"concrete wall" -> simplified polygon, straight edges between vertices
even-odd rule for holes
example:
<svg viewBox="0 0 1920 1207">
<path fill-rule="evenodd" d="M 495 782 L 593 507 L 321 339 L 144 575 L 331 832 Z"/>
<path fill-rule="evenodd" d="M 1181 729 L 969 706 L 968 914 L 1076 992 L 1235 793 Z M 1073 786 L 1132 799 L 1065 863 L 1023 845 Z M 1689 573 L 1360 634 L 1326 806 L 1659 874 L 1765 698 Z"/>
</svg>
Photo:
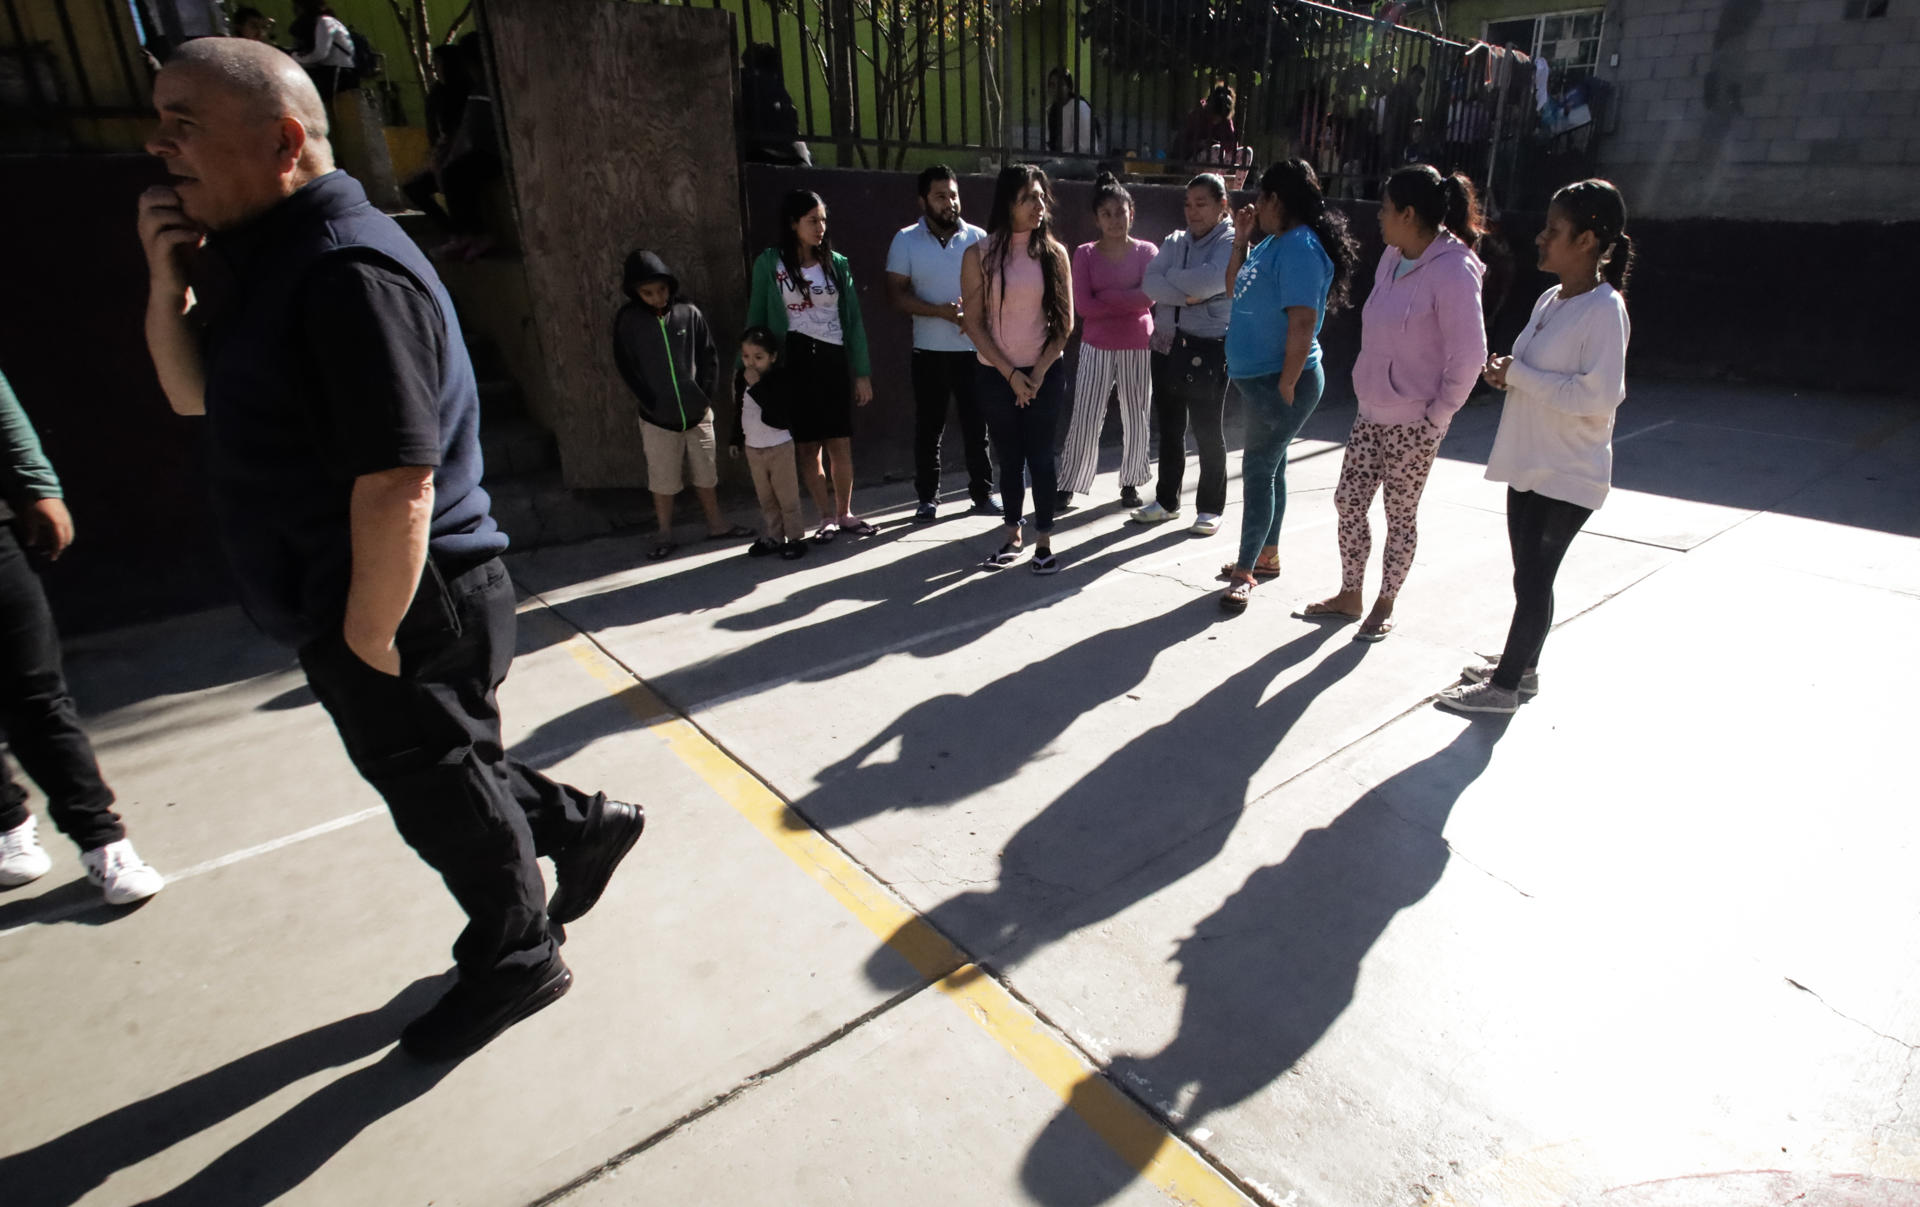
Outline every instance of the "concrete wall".
<svg viewBox="0 0 1920 1207">
<path fill-rule="evenodd" d="M 1887 16 L 1871 20 L 1847 19 L 1847 0 L 1616 0 L 1610 9 L 1601 72 L 1618 87 L 1617 125 L 1600 148 L 1604 171 L 1624 188 L 1636 213 L 1652 217 L 1701 216 L 1829 221 L 1912 217 L 1920 166 L 1920 11 L 1911 3 L 1892 2 Z M 1621 59 L 1616 69 L 1604 65 L 1615 51 Z"/>
</svg>

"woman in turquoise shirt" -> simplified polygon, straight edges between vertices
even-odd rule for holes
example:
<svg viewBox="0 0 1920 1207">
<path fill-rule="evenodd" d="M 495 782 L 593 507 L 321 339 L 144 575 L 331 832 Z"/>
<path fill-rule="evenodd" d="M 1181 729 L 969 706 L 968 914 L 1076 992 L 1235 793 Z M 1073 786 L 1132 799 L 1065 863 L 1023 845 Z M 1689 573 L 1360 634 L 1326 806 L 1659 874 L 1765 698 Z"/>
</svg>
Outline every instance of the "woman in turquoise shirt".
<svg viewBox="0 0 1920 1207">
<path fill-rule="evenodd" d="M 1231 611 L 1244 611 L 1257 578 L 1278 577 L 1278 537 L 1286 502 L 1285 470 L 1288 445 L 1318 405 L 1325 384 L 1317 336 L 1327 311 L 1345 305 L 1357 251 L 1343 215 L 1327 206 L 1312 166 L 1296 158 L 1273 165 L 1261 177 L 1258 204 L 1243 208 L 1235 217 L 1235 245 L 1227 268 L 1234 295 L 1226 345 L 1229 378 L 1246 405 L 1246 436 L 1243 457 L 1243 529 L 1237 561 L 1224 569 L 1230 583 L 1221 605 Z"/>
</svg>

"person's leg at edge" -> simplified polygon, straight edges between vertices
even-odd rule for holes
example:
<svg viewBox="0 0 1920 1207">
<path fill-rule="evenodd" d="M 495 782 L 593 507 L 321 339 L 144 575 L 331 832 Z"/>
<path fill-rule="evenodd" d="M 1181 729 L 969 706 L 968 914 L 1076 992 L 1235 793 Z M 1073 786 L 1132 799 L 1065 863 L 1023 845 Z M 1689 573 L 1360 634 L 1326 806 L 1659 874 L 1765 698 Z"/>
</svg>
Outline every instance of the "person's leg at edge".
<svg viewBox="0 0 1920 1207">
<path fill-rule="evenodd" d="M 991 435 L 993 448 L 999 459 L 1005 544 L 1021 545 L 1021 522 L 1024 510 L 1024 444 L 1011 388 L 994 368 L 980 365 L 976 375 L 977 392 Z"/>
<path fill-rule="evenodd" d="M 1514 546 L 1516 608 L 1506 643 L 1491 683 L 1505 691 L 1516 691 L 1525 672 L 1537 670 L 1539 657 L 1552 626 L 1555 578 L 1570 544 L 1591 514 L 1591 510 L 1534 492 L 1519 491 L 1509 488 L 1508 498 L 1510 539 Z"/>
<path fill-rule="evenodd" d="M 1083 494 L 1091 489 L 1097 469 L 1100 430 L 1103 424 L 1107 398 L 1112 389 L 1117 354 L 1083 343 L 1080 352 L 1067 434 L 1060 457 L 1059 490 Z"/>
<path fill-rule="evenodd" d="M 39 579 L 10 529 L 0 526 L 0 725 L 21 768 L 47 796 L 49 819 L 85 853 L 126 837 L 122 820 L 112 808 L 115 797 L 101 775 L 91 743 L 79 725 L 77 711 L 64 678 L 58 634 Z M 27 819 L 26 793 L 9 780 L 0 793 L 0 830 L 10 829 Z"/>
<path fill-rule="evenodd" d="M 851 497 L 853 486 L 853 472 L 850 437 L 831 438 L 826 443 L 825 449 L 831 469 L 832 487 L 837 519 L 844 527 L 859 522 L 851 509 Z"/>
<path fill-rule="evenodd" d="M 1338 520 L 1338 543 L 1342 566 L 1341 588 L 1336 595 L 1309 606 L 1308 613 L 1359 616 L 1363 603 L 1364 576 L 1371 549 L 1371 534 L 1368 511 L 1382 474 L 1379 426 L 1356 418 L 1345 450 L 1334 498 Z"/>
<path fill-rule="evenodd" d="M 910 375 L 915 404 L 914 436 L 915 488 L 918 501 L 923 504 L 935 502 L 938 494 L 941 477 L 941 445 L 946 428 L 949 388 L 939 353 L 914 348 L 910 355 Z"/>
<path fill-rule="evenodd" d="M 688 476 L 703 512 L 709 536 L 724 536 L 731 528 L 720 508 L 717 496 L 718 466 L 717 441 L 713 422 L 710 416 L 686 433 Z"/>
<path fill-rule="evenodd" d="M 1233 576 L 1251 580 L 1252 569 L 1267 543 L 1267 535 L 1272 529 L 1278 461 L 1285 455 L 1284 419 L 1276 413 L 1282 406 L 1278 393 L 1277 374 L 1233 381 L 1232 385 L 1245 403 L 1246 431 L 1242 470 L 1243 514 L 1242 532 Z"/>
<path fill-rule="evenodd" d="M 797 445 L 798 473 L 817 510 L 823 525 L 834 523 L 836 519 L 833 500 L 821 460 L 825 441 L 799 441 Z"/>
<path fill-rule="evenodd" d="M 757 501 L 761 509 L 764 537 L 769 540 L 780 541 L 788 538 L 784 531 L 783 515 L 773 481 L 774 459 L 767 454 L 772 450 L 748 447 L 744 451 Z M 788 451 L 782 447 L 778 451 Z"/>
<path fill-rule="evenodd" d="M 1271 452 L 1273 467 L 1273 506 L 1267 534 L 1262 546 L 1262 553 L 1269 556 L 1277 563 L 1279 538 L 1287 501 L 1286 474 L 1289 448 L 1294 438 L 1317 407 L 1324 385 L 1323 370 L 1317 365 L 1305 370 L 1296 384 L 1293 403 L 1289 404 L 1280 398 L 1276 376 L 1268 405 L 1274 408 L 1269 417 L 1277 429 L 1271 437 L 1277 446 Z"/>
<path fill-rule="evenodd" d="M 1223 515 L 1226 505 L 1227 475 L 1227 456 L 1224 426 L 1224 414 L 1227 398 L 1227 381 L 1223 379 L 1194 382 L 1188 403 L 1200 467 L 1200 473 L 1196 497 L 1196 513 Z"/>
<path fill-rule="evenodd" d="M 1152 352 L 1155 381 L 1153 400 L 1160 429 L 1158 478 L 1155 499 L 1165 511 L 1176 512 L 1180 506 L 1186 460 L 1186 434 L 1188 425 L 1187 386 L 1172 369 L 1171 356 Z"/>
<path fill-rule="evenodd" d="M 1062 368 L 1057 363 L 1041 384 L 1038 392 L 1020 416 L 1025 448 L 1025 462 L 1031 478 L 1034 495 L 1037 550 L 1050 551 L 1050 534 L 1054 526 L 1055 498 L 1058 480 L 1052 439 L 1058 425 L 1059 413 L 1066 401 L 1067 391 Z"/>
<path fill-rule="evenodd" d="M 1398 438 L 1398 445 L 1386 451 L 1383 490 L 1387 533 L 1383 557 L 1383 573 L 1380 593 L 1364 625 L 1374 632 L 1390 628 L 1395 602 L 1413 564 L 1417 546 L 1417 512 L 1437 451 L 1439 441 L 1428 439 L 1425 425 L 1400 426 L 1387 434 Z"/>
<path fill-rule="evenodd" d="M 1148 351 L 1140 349 L 1130 349 L 1114 354 L 1119 361 L 1116 376 L 1122 424 L 1123 446 L 1120 480 L 1122 487 L 1140 487 L 1151 479 L 1149 410 L 1152 398 L 1152 387 Z"/>
<path fill-rule="evenodd" d="M 930 354 L 939 357 L 944 369 L 943 378 L 954 396 L 969 481 L 969 496 L 976 504 L 988 502 L 993 492 L 994 462 L 989 439 L 987 422 L 979 400 L 977 362 L 974 354 L 965 352 Z"/>
<path fill-rule="evenodd" d="M 768 474 L 779 509 L 780 526 L 787 541 L 798 541 L 806 538 L 797 468 L 790 444 L 783 443 L 767 451 Z"/>
</svg>

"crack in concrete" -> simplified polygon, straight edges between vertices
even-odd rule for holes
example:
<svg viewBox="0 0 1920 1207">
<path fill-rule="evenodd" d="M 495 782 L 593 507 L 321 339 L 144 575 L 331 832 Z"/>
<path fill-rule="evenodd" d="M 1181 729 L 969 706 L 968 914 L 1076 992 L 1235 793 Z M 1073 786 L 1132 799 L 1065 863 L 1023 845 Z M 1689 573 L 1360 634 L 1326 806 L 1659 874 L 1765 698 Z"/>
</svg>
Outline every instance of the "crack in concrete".
<svg viewBox="0 0 1920 1207">
<path fill-rule="evenodd" d="M 1787 984 L 1811 996 L 1836 1016 L 1848 1022 L 1867 1030 L 1878 1037 L 1903 1047 L 1911 1054 L 1920 1053 L 1920 1044 L 1908 1042 L 1878 1029 L 1869 1023 L 1846 1013 L 1836 1007 L 1815 990 L 1791 977 L 1783 977 Z M 1909 1076 L 1912 1062 L 1910 1058 L 1909 1065 Z"/>
<path fill-rule="evenodd" d="M 1156 571 L 1138 570 L 1123 566 L 1115 567 L 1121 573 L 1137 577 L 1163 580 L 1192 590 L 1200 594 L 1210 594 L 1215 588 L 1210 585 L 1202 585 L 1170 573 Z"/>
</svg>

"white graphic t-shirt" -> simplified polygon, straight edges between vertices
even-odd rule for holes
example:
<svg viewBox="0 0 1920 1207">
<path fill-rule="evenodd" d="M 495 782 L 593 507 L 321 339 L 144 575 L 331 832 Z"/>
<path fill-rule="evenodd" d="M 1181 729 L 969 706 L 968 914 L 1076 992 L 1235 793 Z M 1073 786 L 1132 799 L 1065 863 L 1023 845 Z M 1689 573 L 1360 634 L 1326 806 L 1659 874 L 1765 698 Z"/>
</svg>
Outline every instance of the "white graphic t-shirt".
<svg viewBox="0 0 1920 1207">
<path fill-rule="evenodd" d="M 784 265 L 779 266 L 776 277 L 787 312 L 789 330 L 826 343 L 841 345 L 844 339 L 840 321 L 837 294 L 829 289 L 830 279 L 824 266 L 816 263 L 803 269 L 804 291 L 796 287 Z"/>
</svg>

